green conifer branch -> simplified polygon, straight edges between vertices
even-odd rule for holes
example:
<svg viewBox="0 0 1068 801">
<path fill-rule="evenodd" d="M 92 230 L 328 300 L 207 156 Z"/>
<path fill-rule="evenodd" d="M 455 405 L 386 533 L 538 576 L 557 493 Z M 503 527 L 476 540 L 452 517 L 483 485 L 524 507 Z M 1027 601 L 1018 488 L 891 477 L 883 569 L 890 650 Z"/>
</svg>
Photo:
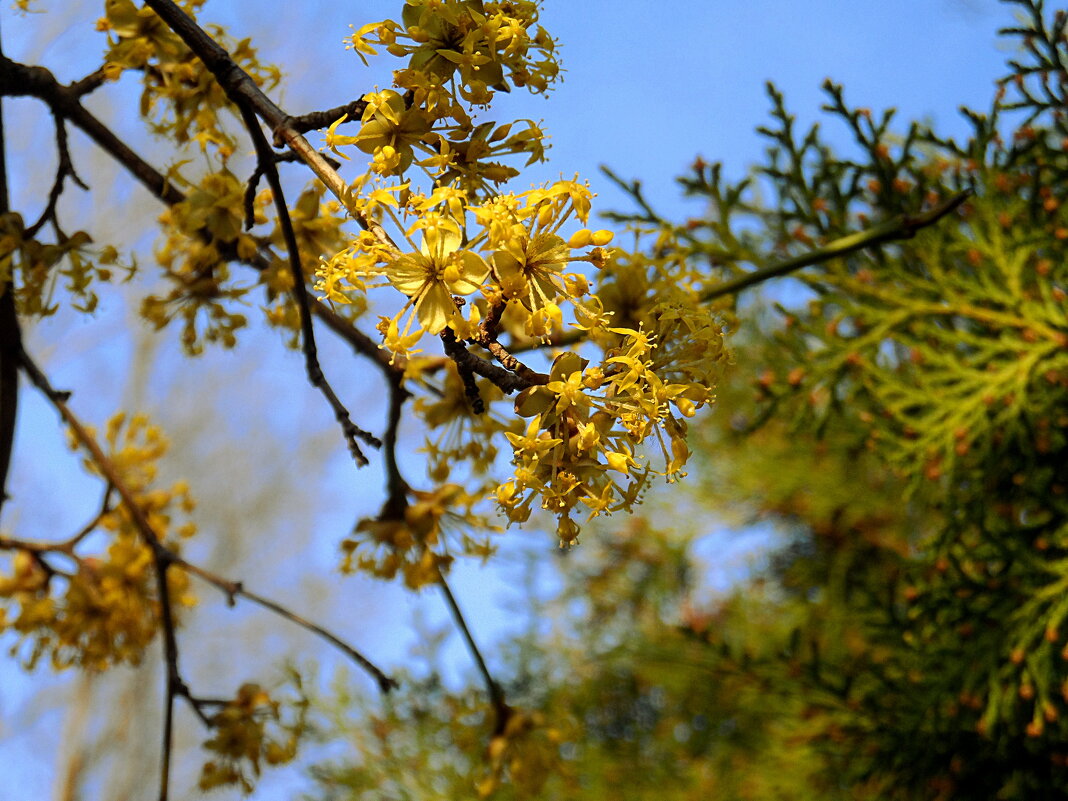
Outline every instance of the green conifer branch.
<svg viewBox="0 0 1068 801">
<path fill-rule="evenodd" d="M 701 301 L 706 302 L 735 293 L 773 278 L 784 276 L 799 269 L 893 241 L 911 238 L 920 230 L 934 224 L 952 212 L 968 199 L 971 193 L 966 191 L 955 195 L 932 208 L 914 215 L 902 215 L 866 230 L 860 231 L 835 240 L 824 247 L 746 274 L 722 283 L 707 290 L 701 296 Z"/>
</svg>

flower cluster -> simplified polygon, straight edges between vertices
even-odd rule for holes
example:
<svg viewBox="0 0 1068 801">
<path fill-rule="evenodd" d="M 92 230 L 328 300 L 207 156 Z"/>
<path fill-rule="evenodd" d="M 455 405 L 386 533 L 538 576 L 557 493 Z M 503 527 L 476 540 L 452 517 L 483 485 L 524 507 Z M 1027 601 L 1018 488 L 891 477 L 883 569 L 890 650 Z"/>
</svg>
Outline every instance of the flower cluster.
<svg viewBox="0 0 1068 801">
<path fill-rule="evenodd" d="M 83 231 L 61 237 L 54 243 L 41 242 L 35 235 L 40 223 L 28 227 L 17 211 L 0 215 L 0 281 L 14 281 L 17 310 L 21 315 L 43 317 L 53 315 L 59 307 L 55 300 L 57 286 L 62 278 L 72 301 L 71 306 L 78 311 L 93 312 L 99 303 L 94 283 L 111 280 L 114 266 L 118 263 L 118 255 L 113 248 L 106 248 L 94 253 L 89 235 Z"/>
<path fill-rule="evenodd" d="M 578 299 L 588 292 L 588 281 L 581 272 L 564 272 L 571 262 L 602 262 L 605 252 L 602 247 L 588 247 L 594 241 L 607 244 L 612 234 L 581 229 L 567 241 L 559 233 L 568 220 L 588 221 L 591 192 L 585 184 L 562 180 L 550 186 L 518 194 L 498 195 L 481 204 L 471 203 L 463 189 L 438 189 L 428 197 L 407 193 L 403 206 L 394 193 L 378 189 L 359 207 L 394 225 L 409 248 L 407 252 L 383 244 L 369 232 L 357 237 L 350 246 L 319 266 L 317 287 L 327 299 L 347 304 L 371 287 L 389 285 L 408 298 L 398 313 L 383 320 L 384 345 L 397 355 L 408 355 L 424 333 L 438 336 L 448 327 L 459 339 L 471 339 L 491 306 L 506 306 L 527 336 L 544 337 L 562 328 L 561 302 Z M 468 304 L 464 315 L 455 296 L 469 296 L 480 292 L 479 302 Z"/>
<path fill-rule="evenodd" d="M 243 684 L 232 699 L 227 700 L 210 719 L 212 734 L 203 747 L 215 755 L 202 768 L 199 784 L 200 790 L 209 790 L 232 785 L 239 785 L 245 794 L 252 793 L 254 781 L 260 774 L 262 764 L 277 765 L 291 761 L 296 755 L 300 739 L 305 732 L 308 702 L 301 691 L 299 674 L 289 676 L 299 694 L 297 699 L 284 705 L 286 710 L 293 709 L 292 720 L 283 714 L 283 703 L 273 696 L 261 685 L 254 683 Z"/>
<path fill-rule="evenodd" d="M 653 468 L 639 455 L 639 445 L 652 436 L 664 459 L 663 473 L 670 481 L 681 474 L 689 453 L 685 442 L 686 418 L 693 416 L 697 407 L 711 400 L 710 388 L 702 385 L 664 382 L 652 369 L 655 341 L 642 330 L 613 328 L 608 331 L 622 338 L 619 345 L 606 351 L 603 364 L 590 368 L 588 360 L 569 350 L 555 359 L 547 384 L 531 387 L 519 395 L 514 405 L 518 414 L 531 419 L 524 434 L 506 433 L 514 452 L 515 475 L 496 491 L 496 499 L 511 521 L 522 522 L 529 517 L 535 498 L 558 517 L 557 532 L 562 546 L 576 543 L 580 528 L 570 515 L 580 503 L 592 517 L 619 510 L 629 510 L 637 500 Z"/>
<path fill-rule="evenodd" d="M 9 628 L 30 645 L 24 656 L 29 667 L 46 655 L 55 669 L 77 666 L 98 671 L 118 663 L 138 664 L 160 625 L 159 599 L 153 553 L 136 528 L 125 505 L 106 506 L 92 522 L 70 540 L 51 544 L 7 542 L 14 551 L 10 574 L 0 580 L 0 628 Z M 157 462 L 167 449 L 166 440 L 144 417 L 115 416 L 108 424 L 106 439 L 110 448 L 109 458 L 135 496 L 136 504 L 169 549 L 196 531 L 191 524 L 172 525 L 175 512 L 191 512 L 194 504 L 183 481 L 167 489 L 154 488 Z M 195 603 L 186 574 L 173 568 L 168 573 L 168 587 L 173 607 L 189 607 Z M 103 539 L 105 546 L 94 550 L 89 546 Z M 95 465 L 87 460 L 87 467 L 95 472 Z"/>
<path fill-rule="evenodd" d="M 726 356 L 721 318 L 702 307 L 697 272 L 682 264 L 664 265 L 643 255 L 626 257 L 609 247 L 614 234 L 590 226 L 593 192 L 578 177 L 518 192 L 499 188 L 518 171 L 496 159 L 525 153 L 529 163 L 544 156 L 543 132 L 535 123 L 474 122 L 470 115 L 509 83 L 541 93 L 558 77 L 552 40 L 536 25 L 537 3 L 427 0 L 406 4 L 402 22 L 368 24 L 354 33 L 349 44 L 364 58 L 382 49 L 409 62 L 395 74 L 394 88 L 365 94 L 358 133 L 342 135 L 343 117 L 328 128 L 325 145 L 344 159 L 355 149 L 368 157 L 366 171 L 352 182 L 342 201 L 365 229 L 318 266 L 316 290 L 338 308 L 370 307 L 375 290 L 386 288 L 385 307 L 376 298 L 382 346 L 405 365 L 405 379 L 434 393 L 414 405 L 428 427 L 429 472 L 440 487 L 404 507 L 394 497 L 377 519 L 364 521 L 345 546 L 346 562 L 385 577 L 401 571 L 416 586 L 447 562 L 445 550 L 408 518 L 447 497 L 463 497 L 464 516 L 481 500 L 493 501 L 513 523 L 525 521 L 537 506 L 557 515 L 560 542 L 573 544 L 579 531 L 572 513 L 581 506 L 590 517 L 633 507 L 650 476 L 681 477 L 687 457 L 686 418 L 713 399 L 713 386 Z M 555 354 L 550 372 L 541 373 L 517 358 L 518 349 L 535 352 L 565 342 L 576 348 Z M 490 478 L 501 446 L 510 446 L 515 474 L 504 485 Z M 427 337 L 440 337 L 446 360 L 423 354 Z M 509 412 L 498 402 L 515 391 L 522 391 Z M 457 482 L 462 464 L 472 481 L 462 492 Z M 664 457 L 651 464 L 644 452 L 648 443 Z"/>
<path fill-rule="evenodd" d="M 366 55 L 377 54 L 376 47 L 383 47 L 392 55 L 408 59 L 408 66 L 398 73 L 395 80 L 398 86 L 415 94 L 417 104 L 432 99 L 431 106 L 449 104 L 448 94 L 441 91 L 442 86 L 452 86 L 464 100 L 475 105 L 486 105 L 491 101 L 495 90 L 508 92 L 508 84 L 527 88 L 533 93 L 545 92 L 559 77 L 560 68 L 555 55 L 556 45 L 546 30 L 538 24 L 538 3 L 528 0 L 489 3 L 482 0 L 409 0 L 404 6 L 401 23 L 390 20 L 364 25 L 349 37 L 348 44 L 366 63 Z"/>
<path fill-rule="evenodd" d="M 436 582 L 454 559 L 453 552 L 486 557 L 491 552 L 488 545 L 472 537 L 468 531 L 489 528 L 487 521 L 472 512 L 473 503 L 478 500 L 458 485 L 446 483 L 431 491 L 408 490 L 415 500 L 398 508 L 389 500 L 378 518 L 362 520 L 342 546 L 345 557 L 341 567 L 344 573 L 358 569 L 389 580 L 400 573 L 409 589 L 416 589 Z"/>
</svg>

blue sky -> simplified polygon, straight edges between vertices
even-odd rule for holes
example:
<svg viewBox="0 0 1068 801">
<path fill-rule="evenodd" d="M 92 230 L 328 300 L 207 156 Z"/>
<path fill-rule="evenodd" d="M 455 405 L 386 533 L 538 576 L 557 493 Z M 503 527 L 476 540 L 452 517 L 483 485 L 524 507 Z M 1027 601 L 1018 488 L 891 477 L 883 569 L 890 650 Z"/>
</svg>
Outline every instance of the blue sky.
<svg viewBox="0 0 1068 801">
<path fill-rule="evenodd" d="M 566 80 L 548 101 L 516 91 L 499 105 L 494 118 L 530 117 L 542 121 L 552 136 L 551 162 L 521 180 L 540 181 L 577 172 L 592 181 L 602 208 L 625 208 L 625 201 L 597 171 L 605 163 L 626 178 L 641 178 L 651 201 L 671 218 L 698 214 L 701 208 L 680 198 L 673 178 L 697 157 L 725 162 L 728 174 L 740 177 L 765 147 L 753 129 L 768 119 L 764 81 L 774 79 L 802 123 L 816 121 L 823 98 L 818 86 L 828 77 L 845 84 L 849 101 L 876 109 L 896 105 L 901 119 L 928 118 L 944 133 L 965 133 L 957 106 L 987 107 L 1007 53 L 996 40 L 995 29 L 1012 21 L 1009 7 L 979 0 L 837 0 L 663 3 L 547 0 L 542 23 L 561 41 Z M 210 498 L 221 475 L 235 478 L 224 491 L 248 504 L 269 505 L 271 493 L 290 499 L 277 513 L 278 526 L 309 529 L 297 566 L 244 544 L 228 556 L 255 589 L 275 588 L 300 607 L 316 609 L 339 628 L 374 619 L 358 640 L 387 663 L 403 664 L 411 641 L 409 619 L 418 603 L 383 585 L 347 583 L 348 606 L 337 608 L 336 543 L 357 516 L 374 510 L 379 479 L 374 467 L 356 477 L 319 399 L 305 390 L 299 356 L 280 349 L 276 334 L 255 335 L 235 353 L 210 353 L 189 366 L 176 355 L 174 331 L 157 340 L 143 331 L 129 334 L 133 318 L 116 294 L 92 322 L 65 315 L 30 328 L 28 342 L 60 386 L 76 389 L 75 406 L 91 421 L 102 422 L 115 408 L 137 402 L 167 422 L 204 429 L 175 445 L 182 459 L 204 466 L 192 489 Z M 326 3 L 232 2 L 209 0 L 201 19 L 224 23 L 236 38 L 251 36 L 265 59 L 286 65 L 280 105 L 293 113 L 332 106 L 388 81 L 387 66 L 369 70 L 341 46 L 348 26 L 399 14 L 399 2 Z M 97 501 L 96 483 L 81 476 L 77 461 L 67 453 L 53 413 L 26 394 L 12 480 L 16 502 L 4 510 L 3 527 L 36 539 L 77 529 Z M 23 702 L 44 677 L 28 678 L 0 662 L 0 800 L 49 796 L 61 711 Z M 100 37 L 91 30 L 100 5 L 43 1 L 47 16 L 16 18 L 6 5 L 0 12 L 4 52 L 18 60 L 36 60 L 69 81 L 87 72 L 80 58 L 101 52 Z M 76 164 L 100 193 L 92 205 L 72 191 L 64 212 L 102 240 L 116 239 L 141 248 L 146 265 L 152 256 L 136 222 L 159 213 L 152 200 L 131 187 L 74 134 Z M 51 132 L 30 101 L 5 102 L 5 118 L 18 124 L 8 141 L 14 203 L 39 207 L 52 167 Z M 454 580 L 457 595 L 472 614 L 476 633 L 488 643 L 508 628 L 506 580 L 467 570 Z M 325 363 L 353 408 L 372 409 L 377 397 L 340 347 L 324 343 Z M 137 94 L 128 83 L 95 94 L 91 106 L 123 131 L 137 127 L 120 111 Z M 286 472 L 287 444 L 310 431 L 325 461 L 296 475 Z M 714 564 L 712 582 L 737 574 L 740 557 L 722 536 L 702 550 Z M 203 522 L 203 538 L 255 537 L 244 529 L 236 500 L 230 518 Z M 226 451 L 219 442 L 265 430 L 277 441 L 248 443 L 244 455 Z M 272 778 L 268 775 L 258 799 L 286 797 Z M 138 147 L 162 164 L 167 151 L 158 143 L 144 142 Z M 204 617 L 221 616 L 219 600 L 205 591 Z M 426 596 L 428 614 L 441 616 L 434 597 Z M 291 573 L 311 574 L 315 581 L 296 581 Z"/>
</svg>

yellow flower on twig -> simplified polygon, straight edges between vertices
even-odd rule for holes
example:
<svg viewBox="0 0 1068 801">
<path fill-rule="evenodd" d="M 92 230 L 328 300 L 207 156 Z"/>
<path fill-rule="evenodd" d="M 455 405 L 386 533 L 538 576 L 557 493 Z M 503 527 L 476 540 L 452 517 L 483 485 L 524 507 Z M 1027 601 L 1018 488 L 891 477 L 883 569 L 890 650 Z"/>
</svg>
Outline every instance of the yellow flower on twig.
<svg viewBox="0 0 1068 801">
<path fill-rule="evenodd" d="M 413 305 L 421 327 L 430 334 L 437 335 L 458 315 L 452 295 L 467 295 L 476 292 L 489 273 L 489 267 L 478 254 L 460 249 L 461 237 L 458 232 L 446 227 L 436 227 L 425 230 L 420 251 L 402 255 L 392 262 L 385 270 L 386 276 L 395 288 L 410 298 L 404 309 Z"/>
</svg>

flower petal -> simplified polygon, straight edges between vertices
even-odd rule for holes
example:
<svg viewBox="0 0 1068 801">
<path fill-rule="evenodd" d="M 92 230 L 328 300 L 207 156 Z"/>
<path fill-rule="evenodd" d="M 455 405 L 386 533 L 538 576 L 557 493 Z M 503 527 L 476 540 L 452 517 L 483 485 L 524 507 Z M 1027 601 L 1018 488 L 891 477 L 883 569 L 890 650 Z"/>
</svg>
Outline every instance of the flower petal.
<svg viewBox="0 0 1068 801">
<path fill-rule="evenodd" d="M 448 283 L 450 291 L 456 294 L 466 295 L 477 291 L 489 274 L 490 269 L 487 263 L 477 254 L 466 250 L 458 256 L 459 276 Z"/>
<path fill-rule="evenodd" d="M 386 268 L 386 276 L 394 287 L 399 291 L 410 297 L 417 295 L 430 280 L 430 266 L 425 256 L 414 253 L 400 256 Z"/>
<path fill-rule="evenodd" d="M 444 284 L 438 281 L 432 281 L 416 302 L 416 309 L 420 323 L 426 331 L 432 335 L 437 335 L 446 327 L 451 317 L 455 314 L 456 308 L 452 299 Z"/>
</svg>

